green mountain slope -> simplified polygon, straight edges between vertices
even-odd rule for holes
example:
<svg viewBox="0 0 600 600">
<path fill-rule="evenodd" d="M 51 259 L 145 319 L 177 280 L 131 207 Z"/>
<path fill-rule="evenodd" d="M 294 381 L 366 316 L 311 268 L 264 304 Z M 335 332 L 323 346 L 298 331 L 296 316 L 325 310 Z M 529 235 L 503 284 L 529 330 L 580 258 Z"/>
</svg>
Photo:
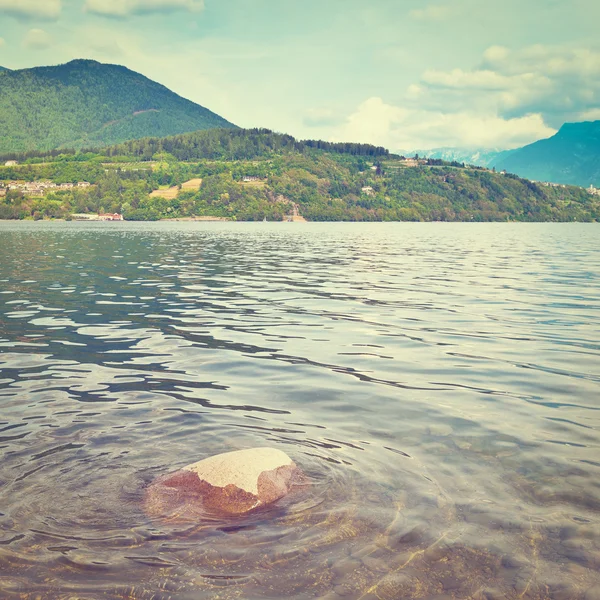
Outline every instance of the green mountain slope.
<svg viewBox="0 0 600 600">
<path fill-rule="evenodd" d="M 553 137 L 539 141 L 514 151 L 507 156 L 501 157 L 494 163 L 495 167 L 533 180 L 576 185 L 587 187 L 591 184 L 600 187 L 600 121 L 592 122 L 566 123 Z"/>
<path fill-rule="evenodd" d="M 12 181 L 90 182 L 92 186 L 61 191 L 51 189 L 38 197 L 10 189 L 0 201 L 0 218 L 48 218 L 88 212 L 121 212 L 127 220 L 152 220 L 166 218 L 215 217 L 242 220 L 279 220 L 295 212 L 312 221 L 600 221 L 600 196 L 594 196 L 579 187 L 538 185 L 514 175 L 505 175 L 480 168 L 466 168 L 434 159 L 412 166 L 383 148 L 361 144 L 302 141 L 266 130 L 215 129 L 168 137 L 131 141 L 91 153 L 51 155 L 25 158 L 25 164 L 0 168 L 0 185 Z"/>
<path fill-rule="evenodd" d="M 4 70 L 0 72 L 0 153 L 22 152 L 67 147 L 98 147 L 149 136 L 162 136 L 217 127 L 236 127 L 223 118 L 203 107 L 181 97 L 159 84 L 122 66 L 104 64 L 88 60 L 76 60 L 63 65 L 14 71 Z"/>
</svg>

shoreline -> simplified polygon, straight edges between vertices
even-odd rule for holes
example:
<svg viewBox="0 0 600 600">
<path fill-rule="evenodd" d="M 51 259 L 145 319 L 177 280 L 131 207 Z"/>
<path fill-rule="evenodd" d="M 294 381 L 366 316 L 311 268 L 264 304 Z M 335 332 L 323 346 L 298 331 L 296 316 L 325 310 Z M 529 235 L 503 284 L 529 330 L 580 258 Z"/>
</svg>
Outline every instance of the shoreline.
<svg viewBox="0 0 600 600">
<path fill-rule="evenodd" d="M 449 225 L 454 224 L 538 224 L 571 225 L 576 224 L 599 225 L 600 221 L 554 221 L 550 220 L 540 221 L 513 220 L 507 221 L 494 220 L 486 221 L 436 221 L 432 220 L 426 221 L 366 221 L 344 220 L 329 221 L 327 220 L 305 221 L 295 220 L 291 221 L 283 220 L 266 221 L 271 224 L 276 223 L 282 224 L 297 223 L 338 223 L 362 225 L 369 224 L 445 224 Z M 238 220 L 222 217 L 183 217 L 177 218 L 150 220 L 109 221 L 91 220 L 68 220 L 63 218 L 45 219 L 0 219 L 0 223 L 55 223 L 60 222 L 65 223 L 69 222 L 76 223 L 153 223 L 176 222 L 209 222 L 246 223 L 264 223 L 260 220 Z"/>
<path fill-rule="evenodd" d="M 199 217 L 181 217 L 160 219 L 154 222 L 191 222 L 198 221 L 205 222 L 209 221 L 228 222 L 236 222 L 235 220 L 229 217 L 198 216 Z"/>
</svg>

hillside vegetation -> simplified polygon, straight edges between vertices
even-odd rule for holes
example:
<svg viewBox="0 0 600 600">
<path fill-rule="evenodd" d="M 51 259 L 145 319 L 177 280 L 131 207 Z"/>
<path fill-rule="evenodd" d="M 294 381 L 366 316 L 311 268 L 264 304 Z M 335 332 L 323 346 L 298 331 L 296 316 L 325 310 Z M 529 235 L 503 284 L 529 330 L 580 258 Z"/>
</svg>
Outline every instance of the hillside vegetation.
<svg viewBox="0 0 600 600">
<path fill-rule="evenodd" d="M 159 84 L 122 66 L 109 65 L 87 60 L 76 60 L 63 65 L 12 71 L 0 69 L 0 154 L 60 148 L 100 147 L 150 135 L 164 136 L 203 129 L 236 127 L 223 118 L 207 109 L 181 97 Z"/>
<path fill-rule="evenodd" d="M 210 130 L 161 139 L 148 139 L 130 142 L 94 152 L 22 157 L 28 163 L 13 167 L 0 167 L 0 182 L 52 180 L 57 183 L 87 181 L 93 184 L 90 188 L 48 193 L 44 198 L 25 197 L 19 191 L 10 191 L 0 202 L 0 218 L 68 217 L 72 213 L 99 212 L 120 212 L 128 219 L 148 220 L 202 216 L 222 217 L 240 220 L 279 220 L 296 210 L 308 220 L 388 221 L 395 220 L 494 221 L 600 221 L 600 198 L 576 187 L 554 187 L 538 185 L 514 175 L 504 175 L 479 168 L 465 168 L 461 164 L 432 160 L 414 167 L 381 148 L 358 144 L 335 144 L 313 141 L 297 141 L 293 137 L 264 130 Z M 181 185 L 194 178 L 203 180 L 201 185 L 187 188 Z M 183 188 L 173 194 L 173 186 Z"/>
</svg>

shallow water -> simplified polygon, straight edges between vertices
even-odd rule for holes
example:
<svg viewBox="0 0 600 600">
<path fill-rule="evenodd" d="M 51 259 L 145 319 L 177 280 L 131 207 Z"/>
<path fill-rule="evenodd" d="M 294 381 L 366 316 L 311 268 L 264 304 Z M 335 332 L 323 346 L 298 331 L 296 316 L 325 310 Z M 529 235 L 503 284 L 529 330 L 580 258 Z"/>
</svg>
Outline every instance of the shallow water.
<svg viewBox="0 0 600 600">
<path fill-rule="evenodd" d="M 600 239 L 597 225 L 470 224 L 0 223 L 0 597 L 8 599 L 208 599 L 311 598 L 359 600 L 410 598 L 600 598 Z M 287 452 L 311 477 L 314 483 L 264 511 L 242 518 L 157 522 L 143 513 L 143 488 L 157 476 L 215 453 L 256 446 L 274 446 Z"/>
</svg>

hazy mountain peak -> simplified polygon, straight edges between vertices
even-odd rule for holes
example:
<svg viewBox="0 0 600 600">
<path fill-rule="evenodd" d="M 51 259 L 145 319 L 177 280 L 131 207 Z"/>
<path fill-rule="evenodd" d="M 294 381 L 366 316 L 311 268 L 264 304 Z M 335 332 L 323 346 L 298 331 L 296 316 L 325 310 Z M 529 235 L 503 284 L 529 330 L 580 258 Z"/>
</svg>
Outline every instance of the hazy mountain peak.
<svg viewBox="0 0 600 600">
<path fill-rule="evenodd" d="M 405 155 L 413 156 L 415 153 L 425 158 L 440 159 L 450 162 L 454 161 L 462 163 L 486 167 L 490 166 L 501 155 L 509 151 L 493 148 L 466 148 L 444 147 L 430 149 L 413 151 Z"/>
<path fill-rule="evenodd" d="M 496 167 L 534 180 L 577 185 L 586 187 L 590 185 L 600 185 L 600 121 L 586 121 L 588 122 L 565 123 L 555 135 L 518 149 L 494 162 Z"/>
</svg>

